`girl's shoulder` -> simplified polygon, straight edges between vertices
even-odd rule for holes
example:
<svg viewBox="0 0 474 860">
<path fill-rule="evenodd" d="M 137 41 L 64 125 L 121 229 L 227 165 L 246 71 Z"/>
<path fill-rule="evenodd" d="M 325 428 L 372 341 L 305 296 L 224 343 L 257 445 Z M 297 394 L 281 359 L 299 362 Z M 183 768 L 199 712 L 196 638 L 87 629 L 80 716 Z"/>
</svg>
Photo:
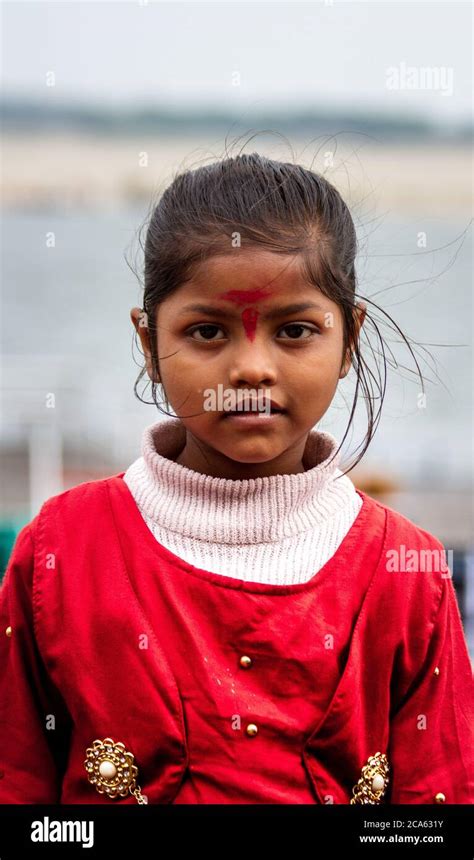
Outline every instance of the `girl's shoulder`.
<svg viewBox="0 0 474 860">
<path fill-rule="evenodd" d="M 107 513 L 110 513 L 109 490 L 119 482 L 123 484 L 123 472 L 102 478 L 83 482 L 50 497 L 43 502 L 37 514 L 18 531 L 4 577 L 3 584 L 9 579 L 8 574 L 12 566 L 27 569 L 31 568 L 31 574 L 37 565 L 39 554 L 47 552 L 48 548 L 80 530 L 84 537 L 98 529 L 104 530 L 108 520 Z"/>
<path fill-rule="evenodd" d="M 76 485 L 50 497 L 44 501 L 36 515 L 24 529 L 30 529 L 34 538 L 47 523 L 59 518 L 64 521 L 68 519 L 75 521 L 78 516 L 87 515 L 83 526 L 93 522 L 95 512 L 101 508 L 108 505 L 109 490 L 119 482 L 123 484 L 122 478 L 125 473 L 121 472 L 116 474 L 97 479 L 89 480 Z"/>
<path fill-rule="evenodd" d="M 380 500 L 370 496 L 365 492 L 361 490 L 357 490 L 358 494 L 362 497 L 363 503 L 368 505 L 372 518 L 384 517 L 386 521 L 386 526 L 391 540 L 404 538 L 416 545 L 442 549 L 443 545 L 442 541 L 435 535 L 388 504 Z"/>
<path fill-rule="evenodd" d="M 114 484 L 120 480 L 123 484 L 122 479 L 125 472 L 123 471 L 112 475 L 101 478 L 89 480 L 73 486 L 65 490 L 46 499 L 42 505 L 38 514 L 55 510 L 67 510 L 77 508 L 84 504 L 88 504 L 94 501 L 101 503 L 107 494 L 107 488 Z"/>
<path fill-rule="evenodd" d="M 367 540 L 371 540 L 370 523 L 384 522 L 383 538 L 377 568 L 372 581 L 372 588 L 381 606 L 385 604 L 394 618 L 397 613 L 395 607 L 399 607 L 399 617 L 408 623 L 412 620 L 415 627 L 419 626 L 420 620 L 431 621 L 436 617 L 444 595 L 454 596 L 453 575 L 453 550 L 445 547 L 439 538 L 389 505 L 369 496 L 364 492 L 358 491 L 367 505 Z"/>
</svg>

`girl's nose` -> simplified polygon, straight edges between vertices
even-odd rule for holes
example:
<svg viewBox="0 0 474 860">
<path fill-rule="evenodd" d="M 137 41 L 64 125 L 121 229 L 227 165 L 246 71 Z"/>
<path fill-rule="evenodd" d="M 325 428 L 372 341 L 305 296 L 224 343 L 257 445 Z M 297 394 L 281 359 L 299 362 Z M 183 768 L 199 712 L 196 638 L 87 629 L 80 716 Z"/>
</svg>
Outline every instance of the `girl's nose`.
<svg viewBox="0 0 474 860">
<path fill-rule="evenodd" d="M 271 385 L 275 383 L 277 376 L 275 363 L 268 348 L 256 340 L 246 346 L 241 343 L 236 347 L 228 372 L 229 384 L 234 388 L 244 383 L 254 387 L 264 384 Z"/>
</svg>

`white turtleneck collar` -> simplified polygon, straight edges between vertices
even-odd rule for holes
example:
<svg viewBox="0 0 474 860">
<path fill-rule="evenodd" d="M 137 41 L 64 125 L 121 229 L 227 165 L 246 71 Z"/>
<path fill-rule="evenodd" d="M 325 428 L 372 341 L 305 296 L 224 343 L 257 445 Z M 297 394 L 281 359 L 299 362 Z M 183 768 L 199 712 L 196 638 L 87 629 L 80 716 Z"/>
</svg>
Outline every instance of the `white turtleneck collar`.
<svg viewBox="0 0 474 860">
<path fill-rule="evenodd" d="M 331 556 L 356 518 L 362 502 L 351 481 L 339 469 L 340 453 L 335 454 L 339 443 L 331 434 L 313 429 L 309 434 L 303 456 L 304 472 L 240 480 L 212 477 L 174 462 L 185 446 L 186 430 L 179 418 L 171 418 L 156 423 L 143 430 L 142 455 L 126 470 L 124 478 L 146 522 L 158 540 L 175 554 L 201 569 L 254 581 L 286 584 L 308 580 Z"/>
</svg>

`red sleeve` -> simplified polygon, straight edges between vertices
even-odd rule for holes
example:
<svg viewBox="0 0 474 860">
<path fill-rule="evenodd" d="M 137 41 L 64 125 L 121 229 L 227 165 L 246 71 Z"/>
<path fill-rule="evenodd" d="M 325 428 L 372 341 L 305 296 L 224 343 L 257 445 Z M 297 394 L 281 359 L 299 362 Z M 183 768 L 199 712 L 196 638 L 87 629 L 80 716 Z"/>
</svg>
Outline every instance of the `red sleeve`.
<svg viewBox="0 0 474 860">
<path fill-rule="evenodd" d="M 390 804 L 474 804 L 474 798 L 474 690 L 471 661 L 468 652 L 456 595 L 451 577 L 442 578 L 442 587 L 439 605 L 422 664 L 414 667 L 413 681 L 408 691 L 391 716 L 388 758 L 392 770 Z"/>
<path fill-rule="evenodd" d="M 34 560 L 33 534 L 37 517 L 18 534 L 0 591 L 0 803 L 60 803 L 61 771 L 65 769 L 65 758 L 67 754 L 66 731 L 68 717 L 63 701 L 48 675 L 37 646 L 33 622 L 32 595 Z"/>
</svg>

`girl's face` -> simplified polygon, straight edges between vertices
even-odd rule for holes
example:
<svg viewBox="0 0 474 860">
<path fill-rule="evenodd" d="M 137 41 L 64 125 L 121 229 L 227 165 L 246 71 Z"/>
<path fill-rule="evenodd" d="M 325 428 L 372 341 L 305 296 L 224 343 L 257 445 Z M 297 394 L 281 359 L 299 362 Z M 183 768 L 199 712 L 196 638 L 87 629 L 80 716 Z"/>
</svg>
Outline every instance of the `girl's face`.
<svg viewBox="0 0 474 860">
<path fill-rule="evenodd" d="M 217 477 L 243 479 L 304 471 L 302 458 L 309 431 L 320 421 L 333 399 L 339 379 L 345 377 L 350 368 L 350 351 L 343 355 L 343 321 L 339 306 L 302 278 L 299 256 L 284 256 L 265 251 L 244 251 L 237 249 L 228 255 L 211 258 L 196 267 L 192 278 L 159 305 L 157 312 L 157 353 L 160 359 L 160 378 L 171 407 L 187 429 L 186 444 L 176 462 L 196 471 Z M 252 418 L 231 418 L 227 410 L 237 408 L 237 400 L 254 396 L 261 411 L 271 399 L 284 411 L 270 419 L 254 412 Z M 142 342 L 149 376 L 153 379 L 148 329 L 140 324 L 140 308 L 133 308 L 131 317 Z M 357 333 L 365 318 L 365 304 L 357 305 Z"/>
</svg>

